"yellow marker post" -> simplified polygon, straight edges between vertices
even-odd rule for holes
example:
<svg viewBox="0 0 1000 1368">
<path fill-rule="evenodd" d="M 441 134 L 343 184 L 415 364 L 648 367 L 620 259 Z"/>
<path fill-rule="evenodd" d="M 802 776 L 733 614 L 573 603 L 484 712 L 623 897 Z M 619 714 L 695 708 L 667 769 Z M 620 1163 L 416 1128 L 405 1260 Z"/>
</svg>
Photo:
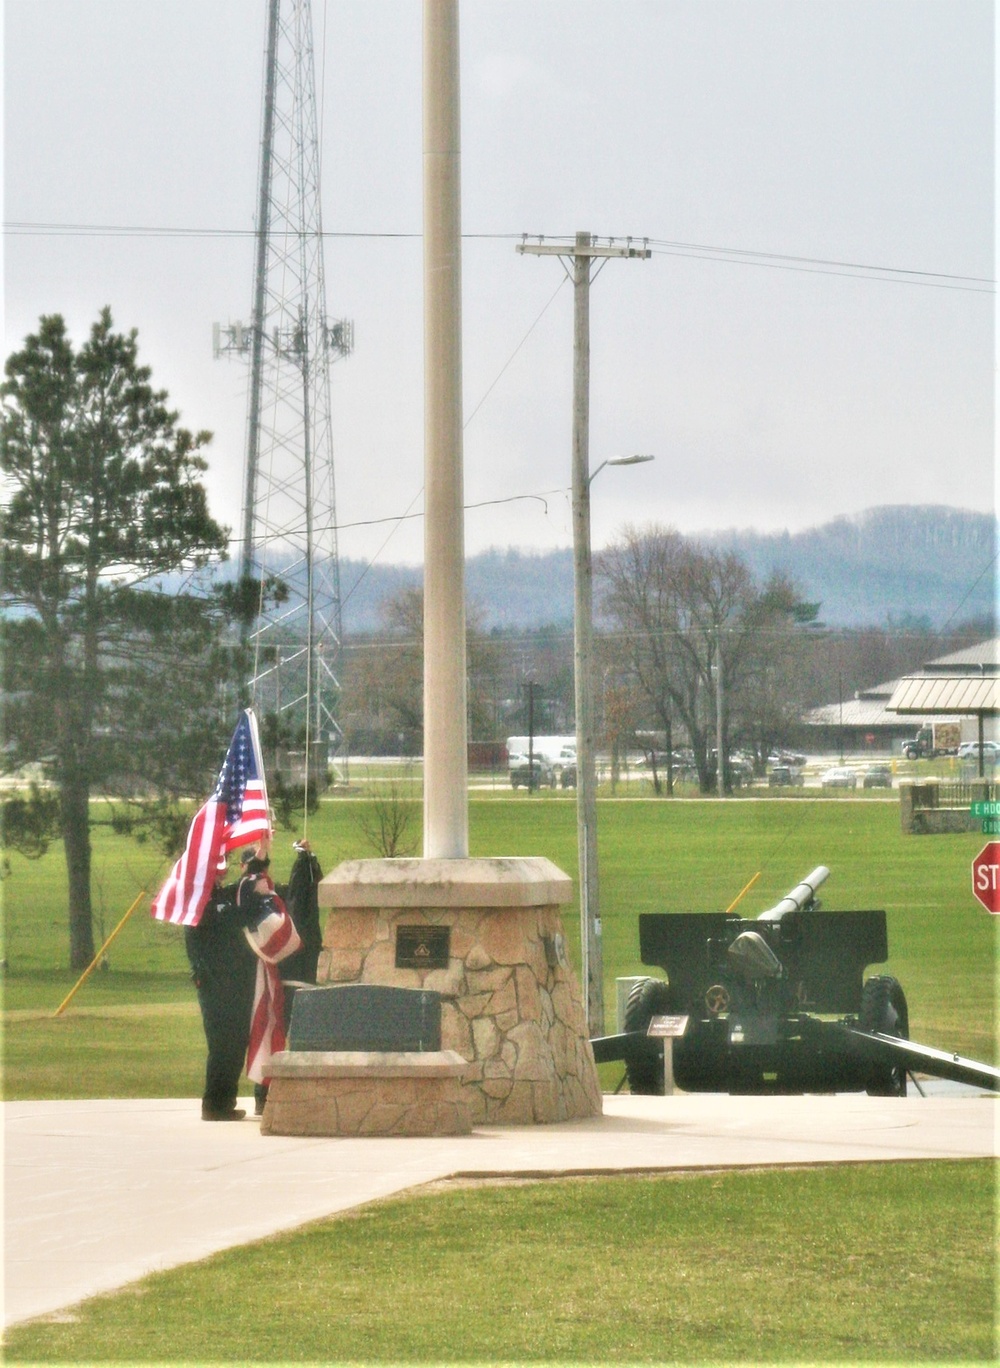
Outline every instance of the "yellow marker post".
<svg viewBox="0 0 1000 1368">
<path fill-rule="evenodd" d="M 745 895 L 761 877 L 761 871 L 758 871 L 744 887 L 730 905 L 725 909 L 726 914 L 732 912 Z"/>
<path fill-rule="evenodd" d="M 115 939 L 139 904 L 148 893 L 142 889 L 121 920 L 96 954 L 94 958 L 70 992 L 53 1014 L 56 1018 L 61 1014 L 94 969 L 107 949 Z"/>
</svg>

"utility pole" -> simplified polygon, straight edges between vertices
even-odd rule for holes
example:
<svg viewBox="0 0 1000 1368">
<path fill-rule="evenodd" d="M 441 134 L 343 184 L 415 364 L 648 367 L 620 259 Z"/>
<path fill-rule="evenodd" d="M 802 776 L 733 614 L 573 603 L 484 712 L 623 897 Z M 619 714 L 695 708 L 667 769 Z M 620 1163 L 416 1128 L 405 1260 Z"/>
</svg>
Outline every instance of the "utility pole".
<svg viewBox="0 0 1000 1368">
<path fill-rule="evenodd" d="M 725 794 L 725 773 L 723 744 L 724 726 L 723 712 L 724 702 L 724 687 L 721 627 L 717 625 L 716 630 L 715 706 L 716 720 L 717 788 L 717 796 L 722 799 Z"/>
<path fill-rule="evenodd" d="M 592 571 L 590 521 L 589 408 L 590 346 L 589 297 L 591 282 L 610 258 L 650 258 L 649 247 L 610 239 L 602 243 L 586 232 L 577 232 L 573 245 L 523 239 L 516 249 L 521 254 L 558 256 L 574 287 L 574 322 L 572 490 L 574 557 L 574 670 L 577 752 L 577 812 L 582 975 L 590 1037 L 604 1035 L 603 957 L 598 878 L 593 650 Z"/>
<path fill-rule="evenodd" d="M 536 789 L 534 766 L 534 736 L 535 732 L 534 715 L 534 683 L 530 680 L 527 685 L 528 697 L 528 766 L 529 772 L 528 789 L 530 795 Z"/>
<path fill-rule="evenodd" d="M 327 319 L 320 198 L 320 163 L 310 0 L 266 0 L 266 41 L 252 305 L 249 324 L 214 325 L 214 355 L 246 355 L 250 363 L 240 574 L 259 596 L 246 641 L 252 652 L 249 691 L 259 710 L 276 712 L 294 747 L 305 746 L 305 778 L 325 782 L 328 756 L 336 756 L 341 744 L 338 708 L 342 626 L 329 367 L 353 350 L 353 324 Z M 267 583 L 278 579 L 288 592 L 280 603 L 268 602 Z"/>
</svg>

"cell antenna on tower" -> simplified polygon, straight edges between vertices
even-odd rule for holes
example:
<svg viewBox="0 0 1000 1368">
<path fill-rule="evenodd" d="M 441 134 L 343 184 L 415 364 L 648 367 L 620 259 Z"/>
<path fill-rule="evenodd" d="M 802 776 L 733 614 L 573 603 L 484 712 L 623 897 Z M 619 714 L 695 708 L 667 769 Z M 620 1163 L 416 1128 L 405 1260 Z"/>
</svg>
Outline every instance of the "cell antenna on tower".
<svg viewBox="0 0 1000 1368">
<path fill-rule="evenodd" d="M 266 0 L 267 24 L 252 313 L 249 324 L 215 325 L 215 353 L 249 355 L 250 370 L 240 568 L 242 578 L 258 590 L 257 612 L 247 635 L 252 652 L 251 697 L 263 719 L 266 750 L 277 749 L 277 773 L 291 783 L 310 777 L 325 782 L 329 760 L 341 752 L 342 733 L 338 720 L 341 612 L 330 385 L 330 365 L 353 350 L 353 324 L 327 318 L 320 194 L 320 161 L 310 0 Z"/>
</svg>

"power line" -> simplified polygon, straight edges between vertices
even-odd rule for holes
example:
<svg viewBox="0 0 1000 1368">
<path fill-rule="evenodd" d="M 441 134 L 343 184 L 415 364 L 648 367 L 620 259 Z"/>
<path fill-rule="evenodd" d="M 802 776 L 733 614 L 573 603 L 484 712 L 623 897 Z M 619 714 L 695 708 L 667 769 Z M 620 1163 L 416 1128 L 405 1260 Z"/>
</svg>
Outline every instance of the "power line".
<svg viewBox="0 0 1000 1368">
<path fill-rule="evenodd" d="M 521 627 L 513 629 L 487 628 L 472 641 L 476 649 L 506 651 L 512 648 L 538 647 L 542 650 L 558 647 L 571 647 L 573 638 L 572 626 L 547 625 L 536 629 Z M 814 630 L 795 628 L 758 628 L 754 634 L 758 639 L 786 641 L 793 645 L 850 641 L 872 630 L 871 626 L 851 626 L 847 625 Z M 673 641 L 704 638 L 704 630 L 696 627 L 661 629 L 599 630 L 597 636 L 604 647 L 648 640 Z M 345 654 L 419 647 L 422 639 L 414 636 L 392 636 L 371 630 L 356 635 L 344 645 Z M 886 640 L 894 644 L 910 641 L 920 642 L 932 637 L 947 639 L 947 629 L 942 627 L 922 631 L 911 628 L 878 628 Z"/>
<path fill-rule="evenodd" d="M 258 235 L 255 228 L 229 228 L 96 224 L 68 224 L 53 222 L 7 221 L 2 228 L 6 236 L 54 236 L 164 238 L 253 239 Z M 387 239 L 420 240 L 423 233 L 370 230 L 334 230 L 322 229 L 307 236 L 325 239 Z M 462 236 L 467 239 L 515 239 L 521 234 L 467 233 Z"/>
<path fill-rule="evenodd" d="M 817 265 L 797 265 L 782 261 L 727 254 L 730 249 L 721 249 L 716 253 L 650 247 L 652 255 L 663 255 L 799 273 L 860 279 L 891 284 L 911 285 L 961 292 L 995 295 L 995 282 L 989 282 L 982 285 L 956 283 L 961 281 L 979 279 L 974 277 L 948 276 L 939 273 L 908 271 L 902 268 L 868 267 L 837 269 L 833 266 Z"/>
<path fill-rule="evenodd" d="M 514 349 L 489 386 L 463 423 L 463 431 L 468 427 L 516 357 L 536 327 L 566 283 L 566 276 L 559 283 L 520 341 Z"/>
<path fill-rule="evenodd" d="M 557 296 L 565 283 L 564 279 L 559 284 L 542 309 L 532 322 L 492 382 L 463 423 L 463 433 L 467 429 Z M 423 515 L 412 513 L 414 506 L 424 493 L 423 484 L 408 505 L 405 513 L 394 519 L 379 521 L 394 521 L 396 525 L 390 531 L 342 601 L 344 605 L 353 595 L 376 563 L 404 520 Z M 542 502 L 547 515 L 548 508 L 543 495 L 527 494 L 485 501 L 474 505 L 464 505 L 465 509 L 499 503 L 534 498 Z M 554 493 L 564 491 L 545 491 Z"/>
<path fill-rule="evenodd" d="M 835 259 L 669 239 L 639 238 L 655 255 L 673 256 L 804 273 L 834 275 L 977 293 L 995 293 L 996 278 Z M 203 239 L 255 239 L 255 228 L 226 228 L 114 224 L 88 224 L 33 221 L 5 221 L 3 228 L 5 236 L 109 237 Z M 374 230 L 323 230 L 318 236 L 332 240 L 421 240 L 421 232 Z M 523 233 L 509 232 L 462 233 L 466 241 L 506 241 L 524 239 Z M 543 240 L 550 244 L 571 240 L 571 235 L 546 235 Z M 610 241 L 627 241 L 623 236 Z"/>
<path fill-rule="evenodd" d="M 874 272 L 941 279 L 951 281 L 995 285 L 995 280 L 990 277 L 970 276 L 894 267 L 870 263 L 821 258 L 814 258 L 759 250 L 712 246 L 707 244 L 678 241 L 649 239 L 648 246 L 666 251 L 697 251 L 737 257 L 758 258 L 785 263 L 813 266 L 824 266 Z"/>
</svg>

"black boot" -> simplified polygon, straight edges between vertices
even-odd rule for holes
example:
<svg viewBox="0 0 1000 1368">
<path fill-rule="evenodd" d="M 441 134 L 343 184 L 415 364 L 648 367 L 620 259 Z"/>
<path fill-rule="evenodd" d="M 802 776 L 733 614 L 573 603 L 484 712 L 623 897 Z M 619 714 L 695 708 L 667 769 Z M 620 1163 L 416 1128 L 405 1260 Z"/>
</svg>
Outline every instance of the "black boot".
<svg viewBox="0 0 1000 1368">
<path fill-rule="evenodd" d="M 245 1110 L 233 1107 L 228 1109 L 219 1110 L 202 1104 L 202 1120 L 207 1121 L 238 1121 L 243 1119 L 246 1114 Z"/>
</svg>

